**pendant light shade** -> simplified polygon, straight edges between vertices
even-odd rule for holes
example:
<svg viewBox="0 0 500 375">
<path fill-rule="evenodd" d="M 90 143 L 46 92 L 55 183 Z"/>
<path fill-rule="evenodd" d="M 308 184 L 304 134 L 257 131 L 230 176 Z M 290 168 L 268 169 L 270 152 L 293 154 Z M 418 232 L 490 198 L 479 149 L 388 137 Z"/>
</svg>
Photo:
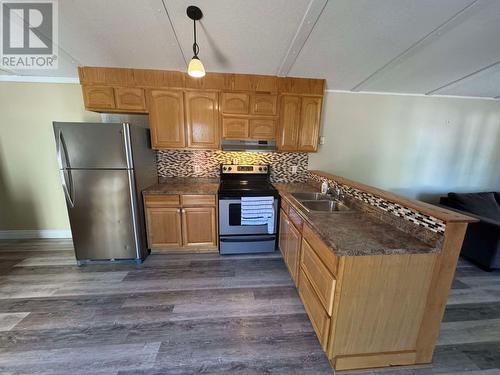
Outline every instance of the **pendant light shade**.
<svg viewBox="0 0 500 375">
<path fill-rule="evenodd" d="M 203 65 L 200 59 L 196 56 L 194 56 L 191 60 L 188 66 L 188 72 L 189 76 L 196 78 L 200 78 L 206 75 L 205 70 Z"/>
<path fill-rule="evenodd" d="M 206 75 L 205 70 L 203 65 L 201 61 L 198 57 L 199 47 L 197 43 L 196 26 L 196 21 L 201 19 L 203 15 L 201 10 L 195 6 L 189 6 L 186 11 L 189 18 L 193 20 L 194 28 L 194 36 L 193 51 L 194 55 L 189 63 L 188 68 L 188 75 L 195 78 L 200 78 Z"/>
</svg>

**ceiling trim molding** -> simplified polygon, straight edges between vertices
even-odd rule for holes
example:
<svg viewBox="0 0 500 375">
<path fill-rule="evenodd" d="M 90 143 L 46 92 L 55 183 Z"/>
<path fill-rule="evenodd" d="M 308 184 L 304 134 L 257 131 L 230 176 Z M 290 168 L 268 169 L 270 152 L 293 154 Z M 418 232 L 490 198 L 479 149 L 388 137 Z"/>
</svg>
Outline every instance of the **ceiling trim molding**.
<svg viewBox="0 0 500 375">
<path fill-rule="evenodd" d="M 432 40 L 437 39 L 448 29 L 453 27 L 467 17 L 469 12 L 475 5 L 479 3 L 479 0 L 474 0 L 474 1 L 456 13 L 442 24 L 435 28 L 423 37 L 415 42 L 402 52 L 393 58 L 381 67 L 357 84 L 351 89 L 354 91 L 359 91 L 371 81 L 372 81 L 383 73 L 393 68 L 400 63 L 406 58 L 415 53 L 417 50 L 422 48 Z"/>
<path fill-rule="evenodd" d="M 8 75 L 0 75 L 0 82 L 15 82 L 38 83 L 54 83 L 75 84 L 80 84 L 79 78 L 75 77 L 58 77 L 36 76 L 30 76 Z"/>
<path fill-rule="evenodd" d="M 485 97 L 469 96 L 447 95 L 434 94 L 430 95 L 429 94 L 409 93 L 390 92 L 368 91 L 354 91 L 344 90 L 328 89 L 324 91 L 327 92 L 335 93 L 360 94 L 378 95 L 393 96 L 406 96 L 415 97 L 438 98 L 463 99 L 486 100 L 490 101 L 492 100 L 497 101 L 500 97 Z"/>
<path fill-rule="evenodd" d="M 329 0 L 311 0 L 307 9 L 297 30 L 284 58 L 283 59 L 277 73 L 278 76 L 287 76 L 306 42 L 313 30 L 325 7 L 328 1 Z"/>
<path fill-rule="evenodd" d="M 500 60 L 491 64 L 476 71 L 466 75 L 458 79 L 457 79 L 430 91 L 425 94 L 430 95 L 431 95 L 443 89 L 454 85 L 464 80 L 474 76 L 475 75 L 482 73 L 500 64 Z"/>
</svg>

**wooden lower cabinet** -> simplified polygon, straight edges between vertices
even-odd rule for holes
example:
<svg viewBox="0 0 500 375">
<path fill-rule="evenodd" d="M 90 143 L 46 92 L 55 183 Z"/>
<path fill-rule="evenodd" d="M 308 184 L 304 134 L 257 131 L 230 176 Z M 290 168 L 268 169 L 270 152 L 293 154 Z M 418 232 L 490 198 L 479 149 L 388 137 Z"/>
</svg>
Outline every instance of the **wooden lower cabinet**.
<svg viewBox="0 0 500 375">
<path fill-rule="evenodd" d="M 152 249 L 178 248 L 182 246 L 181 225 L 181 212 L 179 208 L 163 207 L 146 207 L 146 221 L 149 247 Z"/>
<path fill-rule="evenodd" d="M 311 284 L 308 278 L 301 268 L 298 283 L 299 294 L 304 304 L 304 306 L 309 317 L 312 325 L 317 335 L 323 350 L 326 351 L 327 349 L 328 340 L 330 324 L 330 318 L 317 297 Z"/>
<path fill-rule="evenodd" d="M 148 195 L 144 198 L 148 241 L 149 248 L 156 251 L 217 251 L 218 244 L 216 195 Z"/>
<path fill-rule="evenodd" d="M 280 216 L 280 224 L 279 247 L 286 265 L 295 284 L 297 287 L 298 281 L 298 273 L 300 256 L 301 236 L 300 230 L 296 229 L 285 212 L 281 209 Z"/>
<path fill-rule="evenodd" d="M 441 274 L 436 270 L 441 259 L 439 253 L 356 256 L 337 256 L 333 251 L 308 224 L 302 222 L 302 218 L 284 198 L 280 215 L 280 233 L 279 244 L 287 267 L 298 288 L 298 292 L 319 341 L 335 370 L 346 370 L 427 363 L 431 361 L 435 340 L 422 340 L 427 335 L 428 319 L 433 319 L 438 328 L 442 315 L 428 313 L 434 309 L 432 285 Z M 302 224 L 301 233 L 294 222 Z M 300 242 L 300 248 L 295 247 L 298 237 Z"/>
<path fill-rule="evenodd" d="M 183 245 L 187 247 L 199 247 L 206 246 L 212 248 L 217 246 L 216 214 L 215 207 L 190 207 L 182 209 Z"/>
</svg>

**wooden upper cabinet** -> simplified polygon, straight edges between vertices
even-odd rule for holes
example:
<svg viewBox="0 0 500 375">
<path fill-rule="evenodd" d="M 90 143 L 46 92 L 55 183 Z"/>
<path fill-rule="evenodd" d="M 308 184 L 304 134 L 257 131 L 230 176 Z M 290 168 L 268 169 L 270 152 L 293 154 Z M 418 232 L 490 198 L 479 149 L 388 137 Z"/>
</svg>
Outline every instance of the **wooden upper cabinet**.
<svg viewBox="0 0 500 375">
<path fill-rule="evenodd" d="M 276 121 L 273 119 L 250 119 L 249 124 L 249 138 L 253 139 L 262 140 L 271 140 L 276 138 Z"/>
<path fill-rule="evenodd" d="M 172 90 L 150 90 L 148 96 L 149 118 L 152 142 L 152 147 L 156 149 L 171 148 L 182 148 L 186 147 L 183 92 Z"/>
<path fill-rule="evenodd" d="M 301 104 L 299 133 L 298 140 L 298 151 L 307 152 L 315 152 L 317 149 L 319 133 L 321 112 L 322 98 L 320 97 L 302 97 Z"/>
<path fill-rule="evenodd" d="M 112 87 L 102 86 L 82 86 L 84 101 L 85 108 L 91 110 L 116 109 L 114 91 Z"/>
<path fill-rule="evenodd" d="M 251 110 L 252 114 L 261 115 L 277 115 L 277 95 L 261 94 L 254 94 L 251 99 Z"/>
<path fill-rule="evenodd" d="M 250 97 L 248 93 L 241 93 L 224 92 L 222 95 L 222 112 L 229 114 L 249 114 Z"/>
<path fill-rule="evenodd" d="M 219 124 L 218 92 L 196 91 L 186 91 L 185 96 L 186 124 L 188 147 L 192 148 L 207 149 L 215 149 L 219 148 L 220 139 Z"/>
<path fill-rule="evenodd" d="M 140 88 L 126 87 L 118 87 L 114 89 L 115 93 L 116 105 L 117 109 L 146 112 L 146 103 L 145 98 L 144 89 Z"/>
<path fill-rule="evenodd" d="M 280 121 L 278 133 L 278 149 L 282 151 L 297 151 L 301 104 L 301 96 L 285 95 L 281 97 L 280 110 Z"/>
<path fill-rule="evenodd" d="M 249 121 L 247 118 L 229 117 L 224 117 L 222 121 L 223 125 L 222 126 L 222 137 L 225 139 L 245 139 L 249 137 Z"/>
</svg>

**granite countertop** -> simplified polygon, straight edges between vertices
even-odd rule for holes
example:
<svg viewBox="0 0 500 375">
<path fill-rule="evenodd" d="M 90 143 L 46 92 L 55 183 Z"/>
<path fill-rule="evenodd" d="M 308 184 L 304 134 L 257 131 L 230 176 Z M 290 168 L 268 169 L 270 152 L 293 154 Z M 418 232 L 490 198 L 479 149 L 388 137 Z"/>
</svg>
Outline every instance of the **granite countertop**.
<svg viewBox="0 0 500 375">
<path fill-rule="evenodd" d="M 336 255 L 343 256 L 380 255 L 430 253 L 439 251 L 438 247 L 426 243 L 410 234 L 380 220 L 366 212 L 357 209 L 354 204 L 345 203 L 353 210 L 341 212 L 307 212 L 290 193 L 295 192 L 318 192 L 319 188 L 306 184 L 301 183 L 297 184 L 274 184 L 282 196 L 286 198 L 294 208 L 327 245 L 331 248 Z"/>
<path fill-rule="evenodd" d="M 173 178 L 160 178 L 158 183 L 147 188 L 141 192 L 145 195 L 152 194 L 163 194 L 167 195 L 172 194 L 217 194 L 219 186 L 219 180 L 215 178 L 203 178 L 181 177 L 177 177 Z"/>
</svg>

